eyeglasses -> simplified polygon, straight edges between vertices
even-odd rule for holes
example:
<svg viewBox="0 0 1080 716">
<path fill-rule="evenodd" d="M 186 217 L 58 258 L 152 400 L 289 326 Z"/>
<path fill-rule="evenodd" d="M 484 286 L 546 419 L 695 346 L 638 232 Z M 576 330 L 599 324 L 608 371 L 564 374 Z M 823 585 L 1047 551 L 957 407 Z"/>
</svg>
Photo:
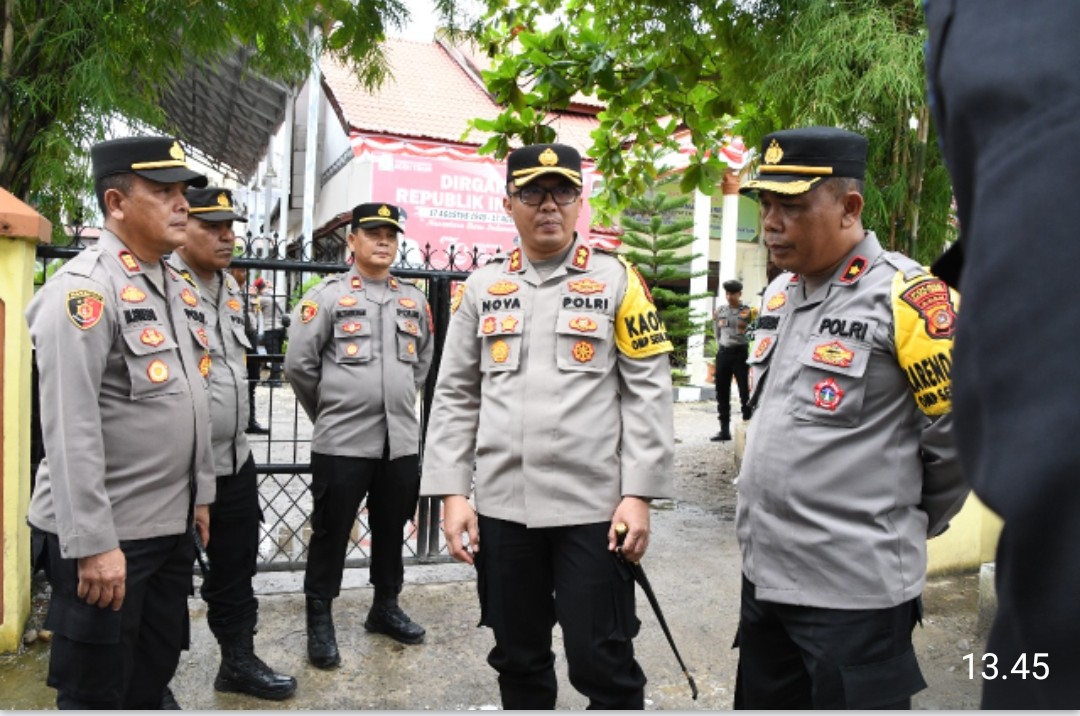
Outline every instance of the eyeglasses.
<svg viewBox="0 0 1080 716">
<path fill-rule="evenodd" d="M 575 202 L 581 195 L 581 188 L 568 184 L 561 184 L 551 188 L 546 188 L 539 186 L 526 186 L 516 192 L 511 192 L 510 196 L 516 196 L 522 204 L 535 207 L 543 204 L 549 194 L 557 205 L 566 206 Z"/>
</svg>

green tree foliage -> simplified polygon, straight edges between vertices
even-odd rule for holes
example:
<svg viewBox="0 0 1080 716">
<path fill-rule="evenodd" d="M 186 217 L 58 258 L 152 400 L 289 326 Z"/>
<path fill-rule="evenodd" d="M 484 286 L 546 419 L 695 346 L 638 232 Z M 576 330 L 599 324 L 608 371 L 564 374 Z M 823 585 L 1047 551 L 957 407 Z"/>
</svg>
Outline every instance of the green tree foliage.
<svg viewBox="0 0 1080 716">
<path fill-rule="evenodd" d="M 589 153 L 605 178 L 603 198 L 595 203 L 602 218 L 610 218 L 662 171 L 654 162 L 657 148 L 676 149 L 675 130 L 686 127 L 696 151 L 682 177 L 682 189 L 714 193 L 726 166 L 716 151 L 728 131 L 744 135 L 748 146 L 757 146 L 764 134 L 777 129 L 814 124 L 842 126 L 868 135 L 870 142 L 865 221 L 889 247 L 906 251 L 924 262 L 935 257 L 952 232 L 948 219 L 952 191 L 933 135 L 928 133 L 922 46 L 925 34 L 921 0 L 607 0 L 537 0 L 522 4 L 508 0 L 489 0 L 479 35 L 492 58 L 492 70 L 483 74 L 489 90 L 508 109 L 492 121 L 475 121 L 475 128 L 493 133 L 481 150 L 503 156 L 513 140 L 549 141 L 555 138 L 550 112 L 568 108 L 577 94 L 594 97 L 605 104 Z M 919 133 L 909 127 L 912 116 L 921 121 Z"/>
<path fill-rule="evenodd" d="M 4 0 L 4 25 L 0 75 L 0 185 L 33 204 L 56 224 L 79 213 L 78 198 L 88 192 L 88 169 L 85 146 L 105 137 L 111 118 L 120 115 L 167 132 L 171 130 L 158 102 L 184 61 L 211 65 L 240 46 L 253 50 L 247 70 L 294 85 L 303 81 L 317 49 L 329 51 L 351 65 L 364 85 L 375 86 L 388 71 L 379 48 L 387 27 L 400 27 L 409 15 L 401 0 L 220 0 L 181 2 L 174 0 Z M 455 20 L 455 0 L 436 0 L 437 9 L 445 19 Z"/>
<path fill-rule="evenodd" d="M 705 327 L 705 315 L 691 310 L 691 301 L 711 297 L 710 293 L 692 294 L 673 288 L 692 278 L 705 275 L 708 271 L 690 271 L 687 266 L 701 254 L 688 255 L 680 251 L 694 242 L 694 236 L 687 231 L 693 226 L 693 218 L 679 218 L 680 211 L 688 207 L 690 200 L 686 195 L 663 192 L 664 181 L 637 197 L 632 198 L 620 221 L 624 232 L 621 237 L 625 250 L 623 255 L 637 266 L 651 292 L 667 331 L 675 347 L 671 358 L 673 366 L 682 367 L 687 363 L 687 339 L 702 332 Z"/>
</svg>

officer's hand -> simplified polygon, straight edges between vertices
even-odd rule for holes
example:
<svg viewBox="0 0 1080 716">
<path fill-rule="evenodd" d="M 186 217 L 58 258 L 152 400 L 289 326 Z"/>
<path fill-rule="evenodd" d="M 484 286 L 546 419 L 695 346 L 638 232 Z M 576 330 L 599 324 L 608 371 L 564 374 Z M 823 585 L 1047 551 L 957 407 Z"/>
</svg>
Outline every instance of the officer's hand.
<svg viewBox="0 0 1080 716">
<path fill-rule="evenodd" d="M 78 559 L 78 574 L 77 597 L 86 599 L 87 603 L 103 608 L 110 606 L 115 611 L 120 609 L 126 593 L 126 557 L 119 547 L 106 552 Z"/>
<path fill-rule="evenodd" d="M 621 522 L 627 525 L 628 531 L 622 546 L 622 555 L 630 562 L 640 561 L 646 551 L 649 540 L 649 530 L 650 518 L 648 501 L 639 497 L 627 496 L 622 499 L 613 516 L 608 535 L 609 539 L 609 550 L 613 552 L 616 548 L 616 540 L 615 525 Z"/>
<path fill-rule="evenodd" d="M 470 564 L 474 563 L 474 554 L 478 552 L 480 547 L 476 512 L 465 497 L 460 495 L 448 495 L 443 498 L 443 519 L 444 533 L 448 546 L 449 553 L 453 558 Z M 463 545 L 462 538 L 463 533 L 468 535 L 468 543 Z"/>
<path fill-rule="evenodd" d="M 196 505 L 194 513 L 194 518 L 195 526 L 203 543 L 204 547 L 209 546 L 210 536 L 210 514 L 208 505 Z"/>
</svg>

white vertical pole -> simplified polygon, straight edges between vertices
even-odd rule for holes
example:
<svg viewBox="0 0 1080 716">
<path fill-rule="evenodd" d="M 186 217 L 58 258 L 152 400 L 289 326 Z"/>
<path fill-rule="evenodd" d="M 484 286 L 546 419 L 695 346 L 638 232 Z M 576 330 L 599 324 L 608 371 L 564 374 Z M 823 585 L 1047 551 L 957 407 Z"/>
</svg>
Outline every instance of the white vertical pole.
<svg viewBox="0 0 1080 716">
<path fill-rule="evenodd" d="M 690 282 L 690 294 L 704 293 L 708 291 L 708 268 L 710 244 L 711 197 L 695 189 L 693 212 L 694 224 L 693 229 L 694 241 L 691 246 L 691 253 L 700 255 L 691 262 L 692 272 L 705 271 L 704 275 L 692 278 Z M 687 353 L 687 371 L 691 385 L 705 386 L 707 362 L 704 355 L 704 333 L 698 333 L 688 338 Z M 691 304 L 692 313 L 711 316 L 711 298 L 696 299 Z"/>
</svg>

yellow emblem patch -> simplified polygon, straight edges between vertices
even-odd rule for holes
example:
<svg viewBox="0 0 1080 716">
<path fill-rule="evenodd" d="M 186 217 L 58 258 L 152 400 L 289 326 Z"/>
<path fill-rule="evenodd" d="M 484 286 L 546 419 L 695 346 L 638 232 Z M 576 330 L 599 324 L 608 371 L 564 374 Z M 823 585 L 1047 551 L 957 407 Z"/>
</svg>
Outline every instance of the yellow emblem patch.
<svg viewBox="0 0 1080 716">
<path fill-rule="evenodd" d="M 582 340 L 574 344 L 572 351 L 572 355 L 575 360 L 582 363 L 591 361 L 595 354 L 595 348 L 587 341 Z"/>
<path fill-rule="evenodd" d="M 522 252 L 520 248 L 516 248 L 511 252 L 509 262 L 509 270 L 515 272 L 522 270 Z"/>
<path fill-rule="evenodd" d="M 407 345 L 407 351 L 410 355 L 415 354 L 416 351 L 415 344 L 411 342 Z"/>
<path fill-rule="evenodd" d="M 146 294 L 138 288 L 133 285 L 127 285 L 122 291 L 120 295 L 122 300 L 129 303 L 139 303 L 145 300 Z"/>
<path fill-rule="evenodd" d="M 180 294 L 181 300 L 186 304 L 193 307 L 197 305 L 198 300 L 194 293 L 188 288 L 184 288 Z"/>
<path fill-rule="evenodd" d="M 813 360 L 825 364 L 840 367 L 849 367 L 852 363 L 856 354 L 838 341 L 833 341 L 829 343 L 820 345 L 815 348 L 813 354 Z"/>
<path fill-rule="evenodd" d="M 459 282 L 454 290 L 451 300 L 450 310 L 452 314 L 456 313 L 460 305 L 465 294 L 465 282 Z"/>
<path fill-rule="evenodd" d="M 541 165 L 550 167 L 551 166 L 556 166 L 559 160 L 557 155 L 549 146 L 539 155 L 538 159 Z"/>
<path fill-rule="evenodd" d="M 766 150 L 764 157 L 764 161 L 768 164 L 777 164 L 782 160 L 784 153 L 776 139 L 773 139 L 770 145 Z"/>
<path fill-rule="evenodd" d="M 579 269 L 587 269 L 589 261 L 590 253 L 588 247 L 580 246 L 575 249 L 572 266 Z"/>
<path fill-rule="evenodd" d="M 615 335 L 618 350 L 630 358 L 643 358 L 672 351 L 673 347 L 667 335 L 665 327 L 655 306 L 650 299 L 646 286 L 633 266 L 620 258 L 626 271 L 627 287 L 622 301 L 617 310 Z"/>
<path fill-rule="evenodd" d="M 510 350 L 508 344 L 502 340 L 498 340 L 493 343 L 490 350 L 491 356 L 493 361 L 500 364 L 505 362 L 509 359 Z"/>
<path fill-rule="evenodd" d="M 118 255 L 123 267 L 130 273 L 141 272 L 141 269 L 136 258 L 129 252 L 124 250 L 123 250 Z"/>
<path fill-rule="evenodd" d="M 359 349 L 358 345 L 354 343 L 346 344 L 345 351 L 346 355 L 350 356 L 354 356 L 358 353 Z"/>
<path fill-rule="evenodd" d="M 767 351 L 774 340 L 770 337 L 765 337 L 758 341 L 754 351 L 754 358 L 761 358 Z"/>
<path fill-rule="evenodd" d="M 200 359 L 198 367 L 201 374 L 205 379 L 209 376 L 211 368 L 212 360 L 210 356 L 207 354 Z"/>
<path fill-rule="evenodd" d="M 590 278 L 586 278 L 580 280 L 567 282 L 567 287 L 569 291 L 585 295 L 589 295 L 601 292 L 606 289 L 606 284 Z"/>
<path fill-rule="evenodd" d="M 338 306 L 349 307 L 356 305 L 358 301 L 356 298 L 350 295 L 341 297 L 338 301 Z"/>
<path fill-rule="evenodd" d="M 496 317 L 489 316 L 484 319 L 482 326 L 482 331 L 485 335 L 489 335 L 495 332 L 497 325 Z"/>
<path fill-rule="evenodd" d="M 217 202 L 219 206 L 225 208 L 229 207 L 229 199 L 227 193 L 221 192 L 217 198 Z"/>
<path fill-rule="evenodd" d="M 512 294 L 519 290 L 519 285 L 513 282 L 505 280 L 500 280 L 487 289 L 489 294 L 501 296 Z"/>
<path fill-rule="evenodd" d="M 782 292 L 778 292 L 769 299 L 766 305 L 766 309 L 772 311 L 777 310 L 786 304 L 786 294 Z"/>
<path fill-rule="evenodd" d="M 169 369 L 167 364 L 163 361 L 159 359 L 155 359 L 147 366 L 147 374 L 150 381 L 155 384 L 167 381 L 169 377 Z"/>
<path fill-rule="evenodd" d="M 895 348 L 898 362 L 909 382 L 918 408 L 925 414 L 932 416 L 951 413 L 951 376 L 953 337 L 958 295 L 938 279 L 923 275 L 909 281 L 905 281 L 903 273 L 897 272 L 893 280 L 892 297 Z"/>
<path fill-rule="evenodd" d="M 514 331 L 518 324 L 518 319 L 513 316 L 508 316 L 502 320 L 501 329 L 503 333 L 510 333 Z"/>
<path fill-rule="evenodd" d="M 156 347 L 162 344 L 166 339 L 164 335 L 159 331 L 153 328 L 145 328 L 140 336 L 140 341 L 144 344 L 152 347 Z"/>
<path fill-rule="evenodd" d="M 593 332 L 597 330 L 598 326 L 596 322 L 590 318 L 585 316 L 580 316 L 573 319 L 569 322 L 569 327 L 574 330 L 584 333 Z"/>
<path fill-rule="evenodd" d="M 403 323 L 403 329 L 409 334 L 414 336 L 418 336 L 420 332 L 419 325 L 415 322 L 410 320 Z"/>
<path fill-rule="evenodd" d="M 382 205 L 378 210 L 378 214 L 382 217 L 387 217 L 391 216 L 391 211 L 386 205 Z"/>
<path fill-rule="evenodd" d="M 170 156 L 174 159 L 181 161 L 185 160 L 185 156 L 184 152 L 178 142 L 174 141 L 169 151 Z"/>
<path fill-rule="evenodd" d="M 234 298 L 230 299 L 226 302 L 226 306 L 234 312 L 238 312 L 242 310 L 242 305 L 240 301 Z"/>
<path fill-rule="evenodd" d="M 346 333 L 351 335 L 358 331 L 362 328 L 362 324 L 354 321 L 350 321 L 345 323 L 341 326 L 341 330 Z"/>
<path fill-rule="evenodd" d="M 402 306 L 409 309 L 416 308 L 417 304 L 415 300 L 407 298 L 402 298 L 397 302 Z"/>
</svg>

